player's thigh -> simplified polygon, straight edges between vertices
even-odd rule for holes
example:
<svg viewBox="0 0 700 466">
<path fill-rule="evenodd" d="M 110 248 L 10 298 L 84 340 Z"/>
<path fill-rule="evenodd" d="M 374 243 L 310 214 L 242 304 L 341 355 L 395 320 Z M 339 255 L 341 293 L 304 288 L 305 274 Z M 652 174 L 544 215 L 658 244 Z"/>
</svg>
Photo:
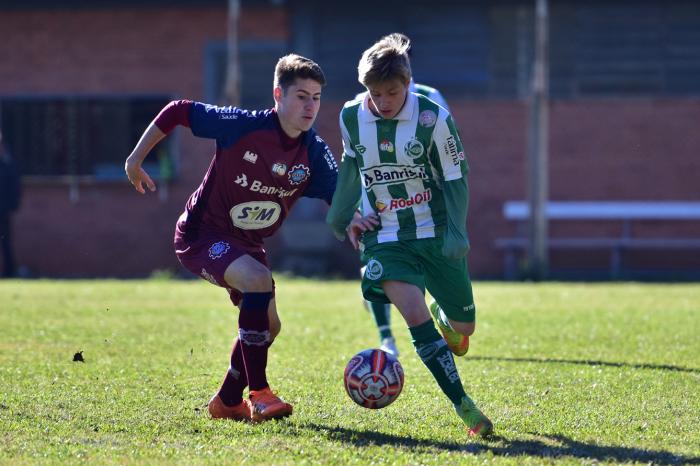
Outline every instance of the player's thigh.
<svg viewBox="0 0 700 466">
<path fill-rule="evenodd" d="M 262 292 L 271 291 L 272 287 L 272 277 L 269 268 L 258 259 L 249 254 L 244 254 L 232 261 L 227 267 L 224 274 L 224 279 L 228 285 L 243 292 Z"/>
<path fill-rule="evenodd" d="M 475 308 L 472 288 L 466 258 L 458 259 L 449 259 L 442 255 L 440 242 L 434 241 L 421 250 L 425 272 L 425 278 L 426 288 L 440 306 L 451 321 L 469 324 L 475 322 Z M 463 330 L 470 334 L 468 324 Z M 470 330 L 473 331 L 473 324 Z"/>
<path fill-rule="evenodd" d="M 386 295 L 400 312 L 409 327 L 415 327 L 425 322 L 431 318 L 426 304 L 423 290 L 414 284 L 395 280 L 387 280 L 381 283 Z"/>
<path fill-rule="evenodd" d="M 366 265 L 362 280 L 362 289 L 363 295 L 369 302 L 386 303 L 391 303 L 390 298 L 385 294 L 382 283 L 389 280 L 409 283 L 415 285 L 422 293 L 425 288 L 422 270 L 419 260 L 415 257 L 410 248 L 401 242 L 392 242 L 374 245 L 366 249 L 361 258 Z"/>
</svg>

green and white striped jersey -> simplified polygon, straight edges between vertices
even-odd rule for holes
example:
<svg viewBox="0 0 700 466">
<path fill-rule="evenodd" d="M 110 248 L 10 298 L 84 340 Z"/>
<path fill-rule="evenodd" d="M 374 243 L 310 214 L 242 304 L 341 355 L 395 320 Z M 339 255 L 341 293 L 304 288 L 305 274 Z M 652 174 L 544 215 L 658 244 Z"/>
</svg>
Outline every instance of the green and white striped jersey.
<svg viewBox="0 0 700 466">
<path fill-rule="evenodd" d="M 340 125 L 343 141 L 344 155 L 356 158 L 363 187 L 361 205 L 363 216 L 375 212 L 380 220 L 380 226 L 373 231 L 364 233 L 362 241 L 365 247 L 385 242 L 443 236 L 447 220 L 445 202 L 441 187 L 443 182 L 459 179 L 466 175 L 468 169 L 461 141 L 449 112 L 424 96 L 409 92 L 402 110 L 392 119 L 384 119 L 373 114 L 368 106 L 368 94 L 361 95 L 359 99 L 347 102 L 340 113 Z"/>
</svg>

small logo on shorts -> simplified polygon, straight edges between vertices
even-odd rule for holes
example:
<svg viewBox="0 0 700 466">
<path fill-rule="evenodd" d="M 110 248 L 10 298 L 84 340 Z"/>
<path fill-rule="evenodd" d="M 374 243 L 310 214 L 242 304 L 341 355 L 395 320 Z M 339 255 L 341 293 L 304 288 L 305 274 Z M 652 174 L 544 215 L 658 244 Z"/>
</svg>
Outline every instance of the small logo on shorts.
<svg viewBox="0 0 700 466">
<path fill-rule="evenodd" d="M 205 270 L 207 269 L 202 268 L 200 274 L 204 279 L 217 286 L 218 286 L 218 284 L 215 278 L 210 274 Z"/>
<path fill-rule="evenodd" d="M 217 259 L 221 257 L 229 251 L 230 247 L 229 243 L 224 241 L 220 241 L 213 244 L 209 249 L 209 257 L 212 259 Z"/>
<path fill-rule="evenodd" d="M 367 264 L 365 271 L 365 276 L 370 280 L 378 280 L 382 276 L 383 272 L 383 268 L 380 262 L 372 258 Z"/>
</svg>

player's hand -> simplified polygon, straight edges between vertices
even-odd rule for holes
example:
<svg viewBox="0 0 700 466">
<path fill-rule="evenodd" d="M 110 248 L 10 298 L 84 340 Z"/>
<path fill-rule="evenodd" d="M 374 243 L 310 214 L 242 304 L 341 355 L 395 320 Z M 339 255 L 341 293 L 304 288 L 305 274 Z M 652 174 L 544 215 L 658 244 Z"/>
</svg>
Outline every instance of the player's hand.
<svg viewBox="0 0 700 466">
<path fill-rule="evenodd" d="M 140 162 L 136 161 L 129 157 L 125 163 L 125 169 L 128 179 L 139 193 L 144 194 L 145 190 L 143 184 L 145 184 L 151 192 L 156 191 L 156 186 L 152 179 L 142 167 Z"/>
<path fill-rule="evenodd" d="M 376 214 L 370 214 L 363 217 L 354 217 L 347 229 L 348 237 L 355 250 L 359 249 L 359 239 L 362 234 L 367 231 L 373 231 L 380 222 Z"/>
</svg>

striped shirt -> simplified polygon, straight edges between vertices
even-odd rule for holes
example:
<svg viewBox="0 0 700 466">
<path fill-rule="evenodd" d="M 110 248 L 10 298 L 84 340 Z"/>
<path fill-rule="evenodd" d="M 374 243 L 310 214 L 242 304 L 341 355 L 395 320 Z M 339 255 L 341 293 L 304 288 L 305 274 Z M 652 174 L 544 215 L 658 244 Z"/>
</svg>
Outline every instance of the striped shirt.
<svg viewBox="0 0 700 466">
<path fill-rule="evenodd" d="M 374 213 L 379 217 L 380 226 L 373 231 L 364 233 L 362 240 L 365 247 L 386 242 L 442 236 L 446 225 L 445 201 L 441 187 L 443 182 L 463 178 L 468 170 L 461 142 L 450 114 L 443 108 L 424 96 L 409 92 L 404 106 L 393 119 L 384 119 L 373 114 L 368 106 L 368 93 L 363 94 L 357 99 L 346 103 L 340 115 L 340 124 L 345 154 L 357 160 L 363 189 L 361 207 L 363 215 Z"/>
</svg>

